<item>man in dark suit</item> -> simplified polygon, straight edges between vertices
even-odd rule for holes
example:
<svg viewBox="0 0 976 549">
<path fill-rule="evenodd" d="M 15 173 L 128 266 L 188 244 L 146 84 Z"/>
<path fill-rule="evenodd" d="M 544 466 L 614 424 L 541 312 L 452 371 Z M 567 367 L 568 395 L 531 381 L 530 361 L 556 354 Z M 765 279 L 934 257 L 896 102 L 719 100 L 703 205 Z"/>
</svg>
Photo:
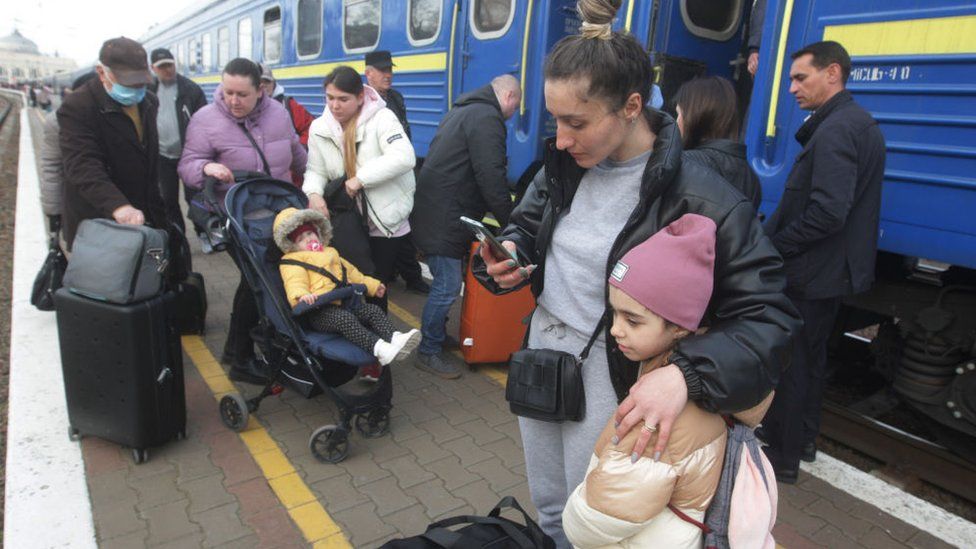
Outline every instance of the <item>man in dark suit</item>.
<svg viewBox="0 0 976 549">
<path fill-rule="evenodd" d="M 801 313 L 805 325 L 795 340 L 791 367 L 782 375 L 772 407 L 763 423 L 768 455 L 781 482 L 795 482 L 800 459 L 814 461 L 816 453 L 815 438 L 818 433 L 826 364 L 826 346 L 842 297 L 868 290 L 873 282 L 885 156 L 885 141 L 876 121 L 856 102 L 845 88 L 851 65 L 847 51 L 839 43 L 828 41 L 811 44 L 791 55 L 790 90 L 803 110 L 813 111 L 795 135 L 802 148 L 788 177 L 781 201 L 764 228 L 784 259 L 787 276 L 787 294 Z"/>
<path fill-rule="evenodd" d="M 145 49 L 137 42 L 124 37 L 107 40 L 101 48 L 96 69 L 98 76 L 67 96 L 57 112 L 60 129 L 59 140 L 64 170 L 64 185 L 62 207 L 64 237 L 70 250 L 79 222 L 93 218 L 108 218 L 122 224 L 149 224 L 159 228 L 166 227 L 166 212 L 157 184 L 158 178 L 159 144 L 156 121 L 158 106 L 157 97 L 145 90 L 151 81 Z"/>
<path fill-rule="evenodd" d="M 393 70 L 394 66 L 390 52 L 385 50 L 379 50 L 365 54 L 365 74 L 368 84 L 375 89 L 386 102 L 386 106 L 396 114 L 408 138 L 412 140 L 411 132 L 407 116 L 405 101 L 401 93 L 392 87 Z M 417 251 L 413 242 L 408 238 L 398 249 L 394 273 L 391 280 L 383 281 L 388 283 L 396 279 L 397 273 L 404 278 L 407 288 L 415 293 L 428 294 L 431 287 L 422 279 L 420 267 L 416 257 Z"/>
</svg>

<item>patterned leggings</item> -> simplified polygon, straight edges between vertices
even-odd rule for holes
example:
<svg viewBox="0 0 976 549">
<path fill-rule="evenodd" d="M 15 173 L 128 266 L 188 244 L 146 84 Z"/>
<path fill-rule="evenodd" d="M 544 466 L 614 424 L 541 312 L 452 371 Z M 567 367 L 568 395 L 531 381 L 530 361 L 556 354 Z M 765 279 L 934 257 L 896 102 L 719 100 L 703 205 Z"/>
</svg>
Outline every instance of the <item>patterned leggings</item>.
<svg viewBox="0 0 976 549">
<path fill-rule="evenodd" d="M 380 307 L 369 303 L 361 303 L 348 309 L 337 305 L 330 305 L 321 308 L 309 314 L 309 322 L 312 328 L 317 331 L 338 333 L 351 342 L 372 354 L 377 341 L 381 338 L 387 342 L 391 340 L 395 328 Z"/>
</svg>

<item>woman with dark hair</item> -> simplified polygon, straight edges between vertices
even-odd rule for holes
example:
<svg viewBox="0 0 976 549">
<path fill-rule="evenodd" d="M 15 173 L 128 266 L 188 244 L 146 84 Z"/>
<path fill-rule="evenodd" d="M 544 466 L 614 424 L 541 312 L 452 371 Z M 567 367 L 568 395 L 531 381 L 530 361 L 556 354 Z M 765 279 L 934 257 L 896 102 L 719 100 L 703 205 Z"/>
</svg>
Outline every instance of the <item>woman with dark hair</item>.
<svg viewBox="0 0 976 549">
<path fill-rule="evenodd" d="M 614 446 L 636 425 L 641 433 L 633 447 L 621 444 L 616 449 L 625 460 L 660 460 L 670 464 L 672 454 L 666 451 L 673 422 L 689 400 L 708 412 L 733 413 L 755 406 L 772 390 L 788 357 L 790 338 L 798 323 L 797 314 L 784 294 L 785 284 L 781 258 L 764 234 L 750 202 L 713 172 L 693 163 L 681 163 L 681 138 L 672 118 L 644 106 L 652 85 L 652 67 L 646 52 L 635 38 L 610 28 L 621 0 L 580 0 L 577 7 L 582 19 L 581 34 L 560 39 L 547 58 L 544 74 L 546 107 L 557 123 L 556 136 L 546 142 L 543 165 L 500 236 L 504 246 L 517 254 L 522 266 L 509 258 L 493 257 L 485 246 L 473 267 L 482 283 L 497 294 L 530 284 L 538 304 L 529 326 L 527 341 L 530 348 L 558 350 L 578 355 L 594 332 L 597 340 L 582 367 L 585 412 L 580 422 L 548 422 L 519 417 L 529 486 L 543 529 L 555 538 L 559 547 L 569 547 L 560 522 L 567 497 L 585 477 L 594 445 L 607 419 L 613 417 L 617 425 Z M 627 269 L 616 265 L 626 252 L 689 212 L 710 218 L 716 224 L 714 285 L 704 322 L 711 325 L 706 333 L 687 336 L 676 345 L 667 363 L 638 378 L 638 368 L 611 339 L 606 279 Z"/>
<path fill-rule="evenodd" d="M 221 77 L 221 83 L 213 93 L 213 102 L 194 113 L 187 128 L 185 145 L 178 165 L 178 172 L 185 185 L 202 190 L 206 177 L 213 177 L 220 181 L 216 189 L 221 205 L 228 189 L 235 183 L 233 171 L 263 172 L 276 179 L 291 181 L 291 174 L 299 175 L 305 171 L 306 153 L 296 134 L 287 111 L 281 104 L 265 96 L 260 89 L 260 70 L 255 62 L 238 57 L 227 64 Z M 234 381 L 262 384 L 266 381 L 262 366 L 256 360 L 250 329 L 257 324 L 258 314 L 252 293 L 242 275 L 234 298 L 229 330 L 221 361 L 231 365 L 230 376 Z M 235 262 L 240 259 L 231 254 Z"/>
<path fill-rule="evenodd" d="M 326 196 L 332 204 L 340 193 L 355 202 L 353 207 L 362 214 L 368 227 L 371 269 L 356 259 L 358 250 L 341 249 L 342 228 L 336 227 L 337 249 L 361 270 L 383 281 L 391 280 L 398 248 L 409 238 L 410 228 L 408 218 L 412 210 L 415 182 L 413 169 L 416 159 L 413 147 L 398 119 L 375 90 L 363 84 L 361 76 L 349 66 L 339 66 L 326 77 L 324 84 L 328 108 L 309 128 L 309 161 L 302 189 L 309 196 L 309 207 L 329 216 Z"/>
<path fill-rule="evenodd" d="M 758 211 L 760 205 L 762 189 L 758 178 L 748 164 L 745 145 L 737 141 L 740 129 L 736 95 L 731 82 L 724 78 L 714 76 L 692 80 L 682 85 L 675 97 L 677 116 L 676 122 L 681 133 L 685 152 L 682 160 L 695 162 L 714 170 L 746 196 Z"/>
</svg>

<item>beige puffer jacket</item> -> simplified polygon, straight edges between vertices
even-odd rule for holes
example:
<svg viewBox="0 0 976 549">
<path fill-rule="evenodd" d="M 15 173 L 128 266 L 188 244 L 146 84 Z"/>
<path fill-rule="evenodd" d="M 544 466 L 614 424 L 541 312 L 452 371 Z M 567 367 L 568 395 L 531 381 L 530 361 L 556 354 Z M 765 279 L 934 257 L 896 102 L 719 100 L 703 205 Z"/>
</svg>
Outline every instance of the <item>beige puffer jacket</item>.
<svg viewBox="0 0 976 549">
<path fill-rule="evenodd" d="M 612 417 L 598 440 L 585 479 L 570 496 L 563 513 L 563 527 L 569 539 L 576 547 L 593 548 L 702 547 L 702 533 L 700 529 L 675 515 L 667 506 L 672 504 L 689 517 L 701 522 L 717 488 L 722 468 L 727 434 L 725 421 L 719 415 L 706 412 L 690 401 L 674 422 L 668 445 L 656 463 L 652 458 L 657 436 L 653 435 L 643 456 L 632 464 L 630 454 L 622 451 L 633 447 L 641 431 L 640 425 L 633 429 L 616 446 L 611 443 L 614 429 Z M 651 360 L 644 368 L 643 375 L 664 363 L 664 355 Z"/>
</svg>

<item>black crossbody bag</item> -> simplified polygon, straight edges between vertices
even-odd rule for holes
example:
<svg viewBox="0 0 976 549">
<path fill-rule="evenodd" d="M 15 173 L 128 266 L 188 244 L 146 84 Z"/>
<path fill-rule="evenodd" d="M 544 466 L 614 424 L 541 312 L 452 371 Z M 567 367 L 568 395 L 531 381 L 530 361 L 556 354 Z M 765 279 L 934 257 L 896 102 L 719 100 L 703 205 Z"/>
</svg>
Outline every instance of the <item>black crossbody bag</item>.
<svg viewBox="0 0 976 549">
<path fill-rule="evenodd" d="M 509 364 L 509 373 L 506 387 L 505 398 L 509 403 L 511 412 L 519 416 L 548 422 L 581 421 L 585 414 L 585 394 L 582 375 L 582 366 L 604 325 L 605 314 L 598 323 L 586 346 L 578 356 L 567 352 L 548 349 L 523 349 L 512 354 Z"/>
</svg>

